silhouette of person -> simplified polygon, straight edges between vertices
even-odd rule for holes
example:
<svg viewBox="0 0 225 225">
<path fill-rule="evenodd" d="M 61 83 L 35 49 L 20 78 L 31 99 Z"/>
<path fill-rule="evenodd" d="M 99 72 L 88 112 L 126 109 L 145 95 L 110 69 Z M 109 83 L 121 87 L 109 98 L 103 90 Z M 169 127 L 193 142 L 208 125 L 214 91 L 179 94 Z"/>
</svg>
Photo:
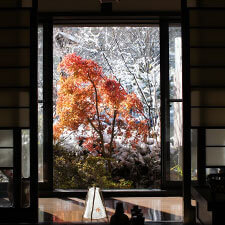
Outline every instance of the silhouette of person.
<svg viewBox="0 0 225 225">
<path fill-rule="evenodd" d="M 124 213 L 123 205 L 122 202 L 118 202 L 116 206 L 115 214 L 113 215 L 112 216 L 110 220 L 110 225 L 130 225 L 130 222 L 128 216 L 125 214 Z"/>
</svg>

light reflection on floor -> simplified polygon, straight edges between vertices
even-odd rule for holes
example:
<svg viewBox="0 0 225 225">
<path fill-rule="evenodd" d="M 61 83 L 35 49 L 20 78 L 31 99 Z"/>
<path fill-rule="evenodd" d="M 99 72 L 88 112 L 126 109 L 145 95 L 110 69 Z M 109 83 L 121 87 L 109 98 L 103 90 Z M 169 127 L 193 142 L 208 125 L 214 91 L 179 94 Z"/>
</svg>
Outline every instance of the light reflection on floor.
<svg viewBox="0 0 225 225">
<path fill-rule="evenodd" d="M 110 217 L 115 211 L 115 207 L 117 202 L 119 201 L 123 202 L 125 211 L 129 218 L 131 217 L 130 212 L 134 205 L 138 205 L 141 209 L 146 221 L 174 221 L 179 222 L 183 220 L 183 211 L 182 198 L 180 197 L 125 197 L 117 198 L 105 199 L 105 204 L 108 216 Z M 84 208 L 85 201 L 81 199 L 77 198 L 66 198 L 62 199 L 56 198 L 39 198 L 39 207 L 40 211 L 39 216 L 39 222 L 51 221 L 56 222 L 81 222 Z M 107 218 L 102 220 L 98 220 L 98 222 L 106 222 Z M 87 219 L 83 222 L 88 221 Z"/>
</svg>

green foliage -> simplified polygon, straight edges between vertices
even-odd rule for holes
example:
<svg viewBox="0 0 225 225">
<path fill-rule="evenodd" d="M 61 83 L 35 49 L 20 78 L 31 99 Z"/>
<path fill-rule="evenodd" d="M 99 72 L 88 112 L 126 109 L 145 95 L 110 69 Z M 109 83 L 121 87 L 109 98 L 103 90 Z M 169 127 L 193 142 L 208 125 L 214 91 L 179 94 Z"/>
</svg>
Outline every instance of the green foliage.
<svg viewBox="0 0 225 225">
<path fill-rule="evenodd" d="M 54 188 L 63 189 L 87 189 L 88 187 L 95 186 L 106 189 L 115 188 L 115 189 L 128 188 L 132 188 L 132 182 L 128 180 L 123 179 L 113 180 L 113 179 L 107 170 L 106 164 L 109 159 L 105 159 L 101 157 L 97 156 L 91 156 L 90 154 L 78 155 L 74 152 L 69 151 L 58 145 L 54 145 Z"/>
<path fill-rule="evenodd" d="M 175 173 L 177 176 L 177 180 L 181 180 L 183 177 L 183 171 L 181 165 L 178 164 L 176 165 L 170 169 L 171 171 L 175 172 Z"/>
</svg>

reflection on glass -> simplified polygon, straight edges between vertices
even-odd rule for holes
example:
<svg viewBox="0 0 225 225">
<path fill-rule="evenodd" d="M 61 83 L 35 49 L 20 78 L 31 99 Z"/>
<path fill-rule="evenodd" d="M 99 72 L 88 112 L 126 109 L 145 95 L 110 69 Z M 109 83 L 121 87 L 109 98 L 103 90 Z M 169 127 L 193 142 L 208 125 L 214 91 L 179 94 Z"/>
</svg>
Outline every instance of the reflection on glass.
<svg viewBox="0 0 225 225">
<path fill-rule="evenodd" d="M 43 27 L 39 26 L 41 27 L 38 27 L 38 100 L 42 100 L 43 98 Z"/>
<path fill-rule="evenodd" d="M 183 175 L 182 170 L 182 153 L 183 147 L 182 149 L 183 139 L 183 128 L 182 107 L 182 102 L 172 102 L 174 103 L 170 103 L 170 180 L 175 181 L 182 180 Z"/>
<path fill-rule="evenodd" d="M 30 178 L 22 178 L 21 183 L 21 207 L 24 208 L 28 208 L 30 205 Z"/>
<path fill-rule="evenodd" d="M 26 208 L 30 206 L 30 130 L 28 129 L 23 129 L 22 132 L 22 171 L 21 190 L 21 206 L 22 208 Z"/>
<path fill-rule="evenodd" d="M 7 170 L 2 170 L 4 169 L 0 170 L 0 187 L 1 185 L 0 194 L 0 208 L 2 207 L 6 208 L 14 206 L 13 205 L 14 200 L 13 197 L 13 171 L 11 169 Z"/>
<path fill-rule="evenodd" d="M 181 38 L 181 27 L 174 27 L 170 26 L 169 29 L 169 70 L 170 90 L 170 99 L 182 99 L 182 57 Z"/>
<path fill-rule="evenodd" d="M 40 26 L 38 28 L 38 103 L 39 101 L 38 106 L 38 178 L 39 182 L 43 182 L 43 28 L 44 27 Z"/>
<path fill-rule="evenodd" d="M 224 168 L 206 168 L 206 176 L 207 176 L 211 174 L 217 174 L 223 172 L 224 174 L 225 170 Z"/>
<path fill-rule="evenodd" d="M 1 148 L 0 151 L 0 167 L 13 167 L 13 149 L 11 148 Z"/>
<path fill-rule="evenodd" d="M 43 103 L 39 103 L 38 106 L 38 176 L 39 182 L 43 182 L 43 164 L 44 166 L 43 159 Z"/>
<path fill-rule="evenodd" d="M 23 129 L 22 132 L 22 177 L 25 178 L 29 178 L 30 176 L 30 130 L 26 129 Z"/>
<path fill-rule="evenodd" d="M 13 131 L 11 130 L 0 130 L 0 147 L 13 147 Z"/>
<path fill-rule="evenodd" d="M 192 180 L 197 180 L 197 140 L 198 130 L 196 129 L 191 129 L 191 172 Z"/>
</svg>

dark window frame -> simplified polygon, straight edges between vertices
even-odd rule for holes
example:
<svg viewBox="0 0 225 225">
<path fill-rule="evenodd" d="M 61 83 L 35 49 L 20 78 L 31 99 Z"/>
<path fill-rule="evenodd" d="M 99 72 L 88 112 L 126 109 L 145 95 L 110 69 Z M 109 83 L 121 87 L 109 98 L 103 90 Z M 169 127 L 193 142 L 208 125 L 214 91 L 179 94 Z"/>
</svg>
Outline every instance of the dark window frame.
<svg viewBox="0 0 225 225">
<path fill-rule="evenodd" d="M 157 12 L 153 13 L 145 13 L 139 14 L 135 13 L 123 14 L 114 14 L 107 16 L 96 13 L 84 14 L 64 13 L 40 14 L 39 20 L 39 24 L 43 26 L 43 99 L 44 147 L 44 182 L 39 182 L 39 196 L 59 196 L 63 197 L 68 196 L 86 196 L 86 190 L 70 190 L 72 192 L 55 190 L 53 188 L 53 155 L 52 132 L 53 116 L 52 101 L 52 87 L 53 61 L 53 43 L 53 25 L 62 25 L 81 26 L 90 25 L 94 26 L 121 25 L 145 25 L 158 24 L 160 31 L 160 80 L 161 102 L 161 185 L 161 189 L 156 191 L 152 190 L 137 190 L 117 191 L 110 190 L 110 194 L 107 190 L 103 191 L 104 195 L 109 196 L 167 196 L 182 195 L 182 181 L 166 181 L 169 170 L 170 163 L 169 159 L 170 145 L 168 141 L 170 125 L 169 110 L 169 105 L 170 101 L 169 96 L 169 28 L 170 24 L 177 24 L 181 26 L 180 14 L 175 12 L 168 13 L 162 12 Z M 44 105 L 49 105 L 46 108 Z"/>
</svg>

